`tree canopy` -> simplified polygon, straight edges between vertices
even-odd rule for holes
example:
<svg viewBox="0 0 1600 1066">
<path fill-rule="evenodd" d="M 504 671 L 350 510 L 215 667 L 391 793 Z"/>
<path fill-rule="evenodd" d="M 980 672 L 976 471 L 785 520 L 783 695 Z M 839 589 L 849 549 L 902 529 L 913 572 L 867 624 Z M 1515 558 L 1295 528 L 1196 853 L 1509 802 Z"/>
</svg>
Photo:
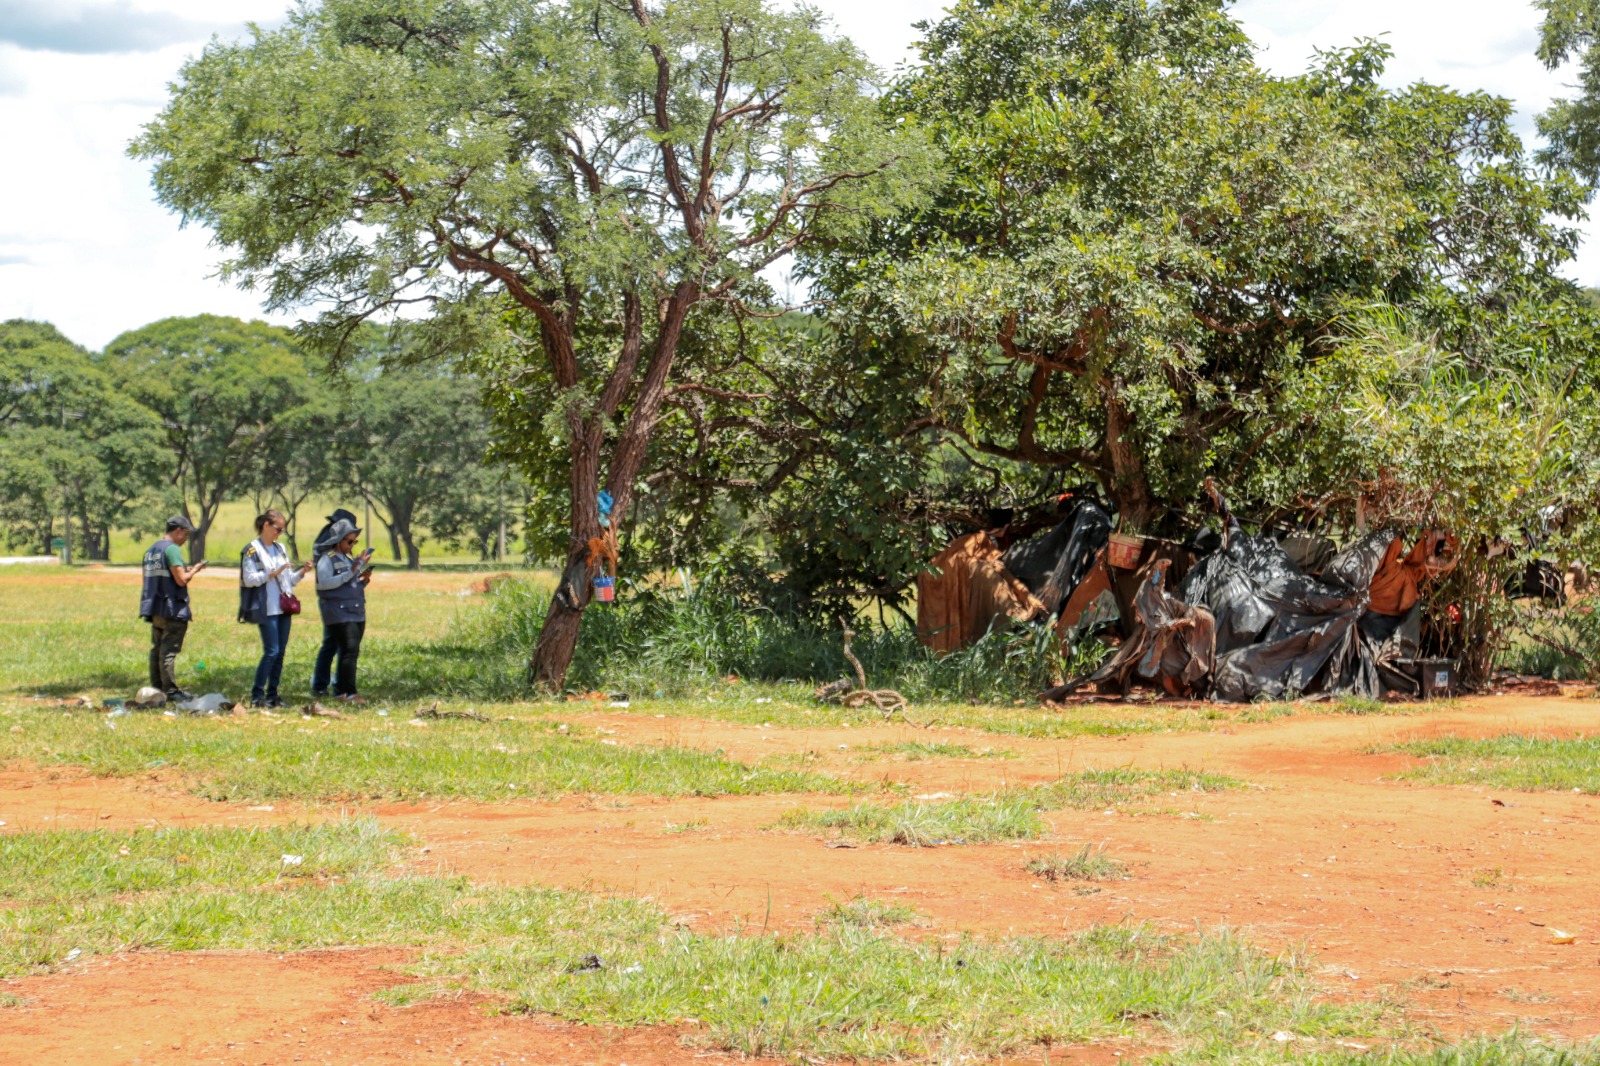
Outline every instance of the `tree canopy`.
<svg viewBox="0 0 1600 1066">
<path fill-rule="evenodd" d="M 414 304 L 426 305 L 442 347 L 475 349 L 497 367 L 506 404 L 526 409 L 528 432 L 558 412 L 569 461 L 568 566 L 531 666 L 536 677 L 557 684 L 570 661 L 601 526 L 596 491 L 611 493 L 616 523 L 625 519 L 674 370 L 679 339 L 698 304 L 746 296 L 757 274 L 829 226 L 848 228 L 858 212 L 908 196 L 907 182 L 887 177 L 918 147 L 886 122 L 872 92 L 872 70 L 850 43 L 824 34 L 814 10 L 783 11 L 761 0 L 633 0 L 628 4 L 515 0 L 329 0 L 295 10 L 285 25 L 242 43 L 215 42 L 185 68 L 169 105 L 133 147 L 154 162 L 160 200 L 210 229 L 227 252 L 225 275 L 262 286 L 272 307 L 331 302 L 309 336 L 330 345 L 372 316 Z"/>
<path fill-rule="evenodd" d="M 107 558 L 110 532 L 128 503 L 152 485 L 165 461 L 160 422 L 95 365 L 92 355 L 46 323 L 15 320 L 0 323 L 0 518 L 11 539 L 47 551 L 57 535 L 92 559 Z M 78 535 L 71 529 L 71 520 L 78 521 Z"/>
</svg>

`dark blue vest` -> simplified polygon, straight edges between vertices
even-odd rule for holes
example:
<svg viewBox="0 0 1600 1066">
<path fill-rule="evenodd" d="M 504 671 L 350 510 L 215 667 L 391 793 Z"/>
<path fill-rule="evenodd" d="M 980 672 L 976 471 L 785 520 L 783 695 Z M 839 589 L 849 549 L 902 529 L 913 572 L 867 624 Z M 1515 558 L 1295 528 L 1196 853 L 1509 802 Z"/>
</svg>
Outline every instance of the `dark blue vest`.
<svg viewBox="0 0 1600 1066">
<path fill-rule="evenodd" d="M 180 585 L 173 579 L 166 557 L 166 550 L 172 543 L 170 539 L 164 537 L 147 550 L 143 559 L 143 584 L 139 616 L 147 621 L 155 617 L 184 621 L 191 620 L 189 597 L 186 587 Z"/>
<path fill-rule="evenodd" d="M 357 577 L 330 589 L 318 589 L 319 607 L 323 622 L 328 624 L 365 621 L 365 588 Z M 354 561 L 351 557 L 330 551 L 318 565 L 327 565 L 331 567 L 332 575 L 336 578 L 349 574 L 354 570 Z"/>
</svg>

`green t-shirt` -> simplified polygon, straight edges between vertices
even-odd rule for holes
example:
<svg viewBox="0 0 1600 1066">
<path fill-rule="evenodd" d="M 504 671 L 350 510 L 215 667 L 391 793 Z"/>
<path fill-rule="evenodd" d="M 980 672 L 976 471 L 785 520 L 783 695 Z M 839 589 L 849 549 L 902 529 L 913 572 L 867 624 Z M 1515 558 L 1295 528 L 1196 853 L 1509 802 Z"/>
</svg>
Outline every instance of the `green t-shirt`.
<svg viewBox="0 0 1600 1066">
<path fill-rule="evenodd" d="M 165 554 L 166 562 L 169 568 L 182 567 L 186 565 L 182 549 L 177 544 L 169 544 L 166 549 Z"/>
</svg>

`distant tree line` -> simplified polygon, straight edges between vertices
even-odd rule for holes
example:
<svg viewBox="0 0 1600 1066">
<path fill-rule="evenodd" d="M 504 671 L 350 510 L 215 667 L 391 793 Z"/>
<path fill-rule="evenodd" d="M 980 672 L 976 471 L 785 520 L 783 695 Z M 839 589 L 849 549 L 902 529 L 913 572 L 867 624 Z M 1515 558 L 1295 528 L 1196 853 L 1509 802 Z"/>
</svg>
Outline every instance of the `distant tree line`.
<svg viewBox="0 0 1600 1066">
<path fill-rule="evenodd" d="M 154 530 L 174 510 L 193 520 L 192 556 L 205 557 L 207 538 L 224 503 L 247 499 L 258 512 L 276 506 L 290 517 L 288 540 L 296 554 L 305 554 L 323 516 L 311 515 L 307 529 L 299 526 L 300 512 L 311 498 L 343 494 L 370 507 L 396 560 L 419 567 L 424 536 L 489 559 L 498 550 L 503 521 L 513 537 L 527 496 L 521 480 L 493 455 L 490 427 L 478 378 L 453 363 L 410 364 L 399 334 L 370 327 L 354 334 L 338 372 L 305 354 L 287 329 L 226 317 L 169 318 L 123 334 L 97 354 L 75 344 L 51 324 L 20 320 L 0 322 L 0 536 L 10 548 L 48 553 L 59 537 L 76 559 L 107 560 L 115 529 Z"/>
</svg>

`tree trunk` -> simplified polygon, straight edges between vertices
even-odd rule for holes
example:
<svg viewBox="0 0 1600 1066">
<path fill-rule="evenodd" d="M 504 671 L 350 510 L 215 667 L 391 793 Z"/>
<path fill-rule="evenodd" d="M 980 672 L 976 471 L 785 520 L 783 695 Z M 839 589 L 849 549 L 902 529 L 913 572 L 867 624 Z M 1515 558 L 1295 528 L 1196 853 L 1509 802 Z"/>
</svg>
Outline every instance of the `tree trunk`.
<svg viewBox="0 0 1600 1066">
<path fill-rule="evenodd" d="M 566 565 L 529 664 L 529 681 L 536 687 L 559 691 L 575 653 L 583 611 L 589 602 L 594 571 L 588 564 L 588 540 L 602 534 L 597 497 L 601 453 L 607 420 L 623 396 L 627 382 L 614 376 L 602 395 L 601 411 L 574 425 L 568 452 L 571 458 L 569 549 Z M 605 486 L 614 501 L 610 519 L 612 530 L 621 530 L 667 388 L 676 349 L 687 315 L 701 294 L 693 281 L 680 281 L 666 307 L 652 353 L 627 420 L 608 464 Z M 639 353 L 643 342 L 638 302 L 630 302 L 625 314 L 624 352 Z M 625 354 L 621 365 L 634 366 Z"/>
<path fill-rule="evenodd" d="M 402 540 L 405 550 L 407 570 L 420 570 L 420 551 L 413 539 L 409 526 L 402 531 Z"/>
<path fill-rule="evenodd" d="M 1137 442 L 1131 435 L 1133 420 L 1121 398 L 1121 379 L 1106 379 L 1102 386 L 1105 403 L 1106 421 L 1105 448 L 1107 463 L 1112 472 L 1109 484 L 1105 486 L 1118 511 L 1121 529 L 1130 532 L 1145 532 L 1156 517 L 1157 509 L 1152 497 L 1147 476 Z"/>
<path fill-rule="evenodd" d="M 576 650 L 583 612 L 590 599 L 592 575 L 588 563 L 588 540 L 601 534 L 597 496 L 599 481 L 599 454 L 586 435 L 575 434 L 568 446 L 571 465 L 571 511 L 569 517 L 569 549 L 565 567 L 554 593 L 528 667 L 529 682 L 534 688 L 558 692 L 563 685 Z"/>
<path fill-rule="evenodd" d="M 389 536 L 391 549 L 394 561 L 399 563 L 402 559 L 402 555 L 401 540 L 398 531 L 394 526 L 386 525 L 386 530 Z"/>
</svg>

